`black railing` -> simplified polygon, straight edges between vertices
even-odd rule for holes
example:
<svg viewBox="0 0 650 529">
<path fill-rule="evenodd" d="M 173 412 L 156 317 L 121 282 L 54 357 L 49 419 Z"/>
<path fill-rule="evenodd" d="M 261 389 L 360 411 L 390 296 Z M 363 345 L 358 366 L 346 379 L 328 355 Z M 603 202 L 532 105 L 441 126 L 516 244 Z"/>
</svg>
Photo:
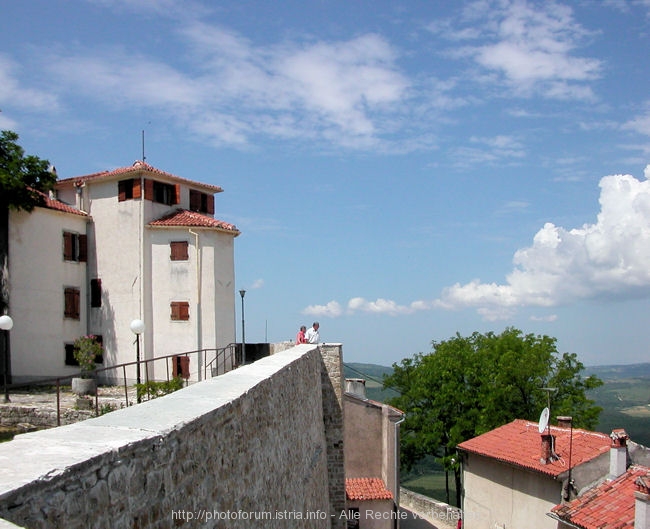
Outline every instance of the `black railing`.
<svg viewBox="0 0 650 529">
<path fill-rule="evenodd" d="M 225 373 L 239 367 L 236 344 L 231 343 L 225 347 L 217 349 L 204 349 L 173 354 L 147 359 L 140 360 L 140 365 L 144 364 L 144 386 L 147 392 L 147 399 L 151 398 L 149 391 L 149 381 L 169 381 L 174 377 L 178 376 L 184 379 L 185 385 L 200 380 L 199 374 L 203 373 L 203 379 L 211 378 Z M 124 387 L 125 408 L 133 404 L 129 399 L 129 382 L 135 383 L 135 377 L 127 378 L 127 367 L 137 366 L 138 361 L 133 361 L 102 368 L 98 368 L 93 371 L 93 377 L 98 383 L 95 392 L 95 413 L 99 416 L 99 397 L 100 391 L 99 382 L 103 381 L 107 385 Z M 74 378 L 80 378 L 81 372 L 71 375 L 35 380 L 19 384 L 11 384 L 8 389 L 12 391 L 19 388 L 55 385 L 56 391 L 57 426 L 61 426 L 61 387 Z M 149 379 L 150 366 L 160 361 L 165 361 L 166 371 L 164 380 L 158 376 Z M 190 370 L 192 365 L 198 366 L 195 371 Z M 196 357 L 196 363 L 190 362 L 192 357 Z M 120 383 L 115 382 L 121 379 Z"/>
</svg>

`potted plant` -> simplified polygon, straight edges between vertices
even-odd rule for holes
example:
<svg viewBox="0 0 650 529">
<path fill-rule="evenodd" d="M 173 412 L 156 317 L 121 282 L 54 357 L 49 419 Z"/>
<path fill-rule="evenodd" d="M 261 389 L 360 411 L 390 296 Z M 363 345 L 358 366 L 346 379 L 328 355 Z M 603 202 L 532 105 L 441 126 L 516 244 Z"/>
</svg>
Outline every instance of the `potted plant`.
<svg viewBox="0 0 650 529">
<path fill-rule="evenodd" d="M 96 393 L 96 382 L 94 378 L 94 374 L 96 358 L 102 353 L 102 345 L 94 335 L 87 335 L 77 338 L 74 343 L 73 356 L 80 366 L 81 372 L 81 378 L 72 378 L 72 392 L 81 395 L 91 395 Z"/>
</svg>

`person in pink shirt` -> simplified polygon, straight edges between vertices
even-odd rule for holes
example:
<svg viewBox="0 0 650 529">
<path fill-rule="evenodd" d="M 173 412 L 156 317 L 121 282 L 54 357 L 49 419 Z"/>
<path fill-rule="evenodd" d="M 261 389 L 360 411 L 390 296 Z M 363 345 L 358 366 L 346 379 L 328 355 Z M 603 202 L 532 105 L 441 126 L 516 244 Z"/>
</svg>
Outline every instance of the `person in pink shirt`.
<svg viewBox="0 0 650 529">
<path fill-rule="evenodd" d="M 299 331 L 296 336 L 296 344 L 301 344 L 308 343 L 306 338 L 305 336 L 306 326 L 301 326 Z"/>
</svg>

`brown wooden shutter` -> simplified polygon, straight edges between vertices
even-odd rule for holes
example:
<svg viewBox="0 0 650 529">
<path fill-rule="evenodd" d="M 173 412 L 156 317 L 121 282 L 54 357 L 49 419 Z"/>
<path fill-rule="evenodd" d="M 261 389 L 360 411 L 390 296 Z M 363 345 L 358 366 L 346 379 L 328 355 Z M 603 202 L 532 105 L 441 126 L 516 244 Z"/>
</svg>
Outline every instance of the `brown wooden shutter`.
<svg viewBox="0 0 650 529">
<path fill-rule="evenodd" d="M 214 195 L 207 195 L 207 213 L 211 215 L 214 215 L 215 210 L 214 209 Z"/>
<path fill-rule="evenodd" d="M 144 184 L 144 199 L 149 200 L 153 201 L 154 199 L 154 181 L 149 179 L 145 179 Z"/>
<path fill-rule="evenodd" d="M 180 184 L 175 184 L 174 189 L 174 198 L 172 202 L 173 205 L 179 204 L 181 200 L 181 188 Z"/>
<path fill-rule="evenodd" d="M 127 200 L 126 199 L 126 186 L 127 182 L 125 181 L 119 181 L 118 184 L 118 200 L 119 202 Z"/>
<path fill-rule="evenodd" d="M 74 260 L 73 234 L 69 232 L 63 232 L 63 256 L 64 260 L 69 261 Z"/>
<path fill-rule="evenodd" d="M 137 199 L 141 198 L 142 194 L 141 187 L 141 178 L 137 178 L 132 180 L 132 195 L 134 199 Z"/>
<path fill-rule="evenodd" d="M 79 289 L 69 287 L 64 289 L 64 316 L 70 318 L 80 320 L 80 293 Z"/>
<path fill-rule="evenodd" d="M 189 302 L 171 302 L 170 306 L 171 308 L 171 320 L 189 320 Z"/>
<path fill-rule="evenodd" d="M 84 234 L 80 234 L 78 237 L 79 244 L 79 248 L 78 250 L 79 254 L 78 259 L 81 262 L 87 262 L 87 236 Z"/>
<path fill-rule="evenodd" d="M 188 241 L 171 241 L 170 244 L 170 259 L 173 261 L 186 261 L 189 259 L 188 248 Z"/>
</svg>

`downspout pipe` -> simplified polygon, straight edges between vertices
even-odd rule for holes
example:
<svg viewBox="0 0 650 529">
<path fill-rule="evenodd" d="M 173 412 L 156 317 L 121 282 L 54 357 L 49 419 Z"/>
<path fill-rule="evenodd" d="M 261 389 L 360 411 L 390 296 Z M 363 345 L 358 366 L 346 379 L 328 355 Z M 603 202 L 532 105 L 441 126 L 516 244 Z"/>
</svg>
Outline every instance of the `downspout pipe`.
<svg viewBox="0 0 650 529">
<path fill-rule="evenodd" d="M 196 266 L 196 317 L 197 347 L 198 353 L 197 357 L 198 361 L 198 381 L 202 380 L 203 347 L 202 346 L 202 312 L 201 308 L 202 298 L 201 300 L 202 286 L 201 280 L 202 274 L 202 267 L 200 251 L 200 237 L 198 232 L 188 229 L 189 233 L 195 237 Z"/>
<path fill-rule="evenodd" d="M 406 420 L 406 415 L 404 414 L 401 419 L 394 423 L 394 434 L 395 456 L 395 468 L 394 472 L 396 485 L 395 498 L 395 502 L 398 508 L 400 504 L 400 499 L 399 495 L 400 489 L 400 466 L 399 425 Z"/>
</svg>

